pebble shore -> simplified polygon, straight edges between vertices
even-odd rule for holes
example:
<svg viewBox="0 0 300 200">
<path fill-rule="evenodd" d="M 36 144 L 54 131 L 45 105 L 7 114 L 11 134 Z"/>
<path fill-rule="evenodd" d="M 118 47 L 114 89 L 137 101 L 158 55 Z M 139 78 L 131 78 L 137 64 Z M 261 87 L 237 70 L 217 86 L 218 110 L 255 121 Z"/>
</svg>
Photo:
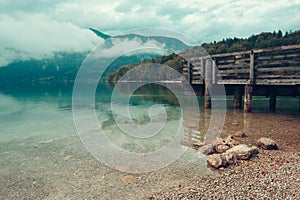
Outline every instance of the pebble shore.
<svg viewBox="0 0 300 200">
<path fill-rule="evenodd" d="M 260 153 L 249 161 L 239 161 L 238 163 L 227 168 L 222 168 L 218 170 L 219 176 L 215 177 L 210 177 L 200 178 L 186 187 L 179 186 L 167 191 L 165 191 L 155 194 L 147 199 L 162 199 L 166 200 L 173 199 L 254 199 L 300 199 L 300 194 L 299 190 L 300 186 L 300 169 L 299 165 L 300 161 L 300 153 L 294 152 L 279 151 L 260 150 Z"/>
</svg>

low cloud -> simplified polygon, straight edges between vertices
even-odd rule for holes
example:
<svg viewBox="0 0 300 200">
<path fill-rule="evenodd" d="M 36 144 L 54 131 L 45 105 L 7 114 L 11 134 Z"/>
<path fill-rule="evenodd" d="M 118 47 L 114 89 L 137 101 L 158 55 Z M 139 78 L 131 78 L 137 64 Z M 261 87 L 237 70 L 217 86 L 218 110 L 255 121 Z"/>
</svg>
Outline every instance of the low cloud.
<svg viewBox="0 0 300 200">
<path fill-rule="evenodd" d="M 226 0 L 214 1 L 200 0 L 180 1 L 176 2 L 171 0 L 152 1 L 142 0 L 118 0 L 114 1 L 106 0 L 88 0 L 84 1 L 78 0 L 30 0 L 26 1 L 18 0 L 0 0 L 0 25 L 1 29 L 0 36 L 0 65 L 4 65 L 16 59 L 38 58 L 49 55 L 55 51 L 88 51 L 101 41 L 97 36 L 81 27 L 93 27 L 112 35 L 135 28 L 158 27 L 175 30 L 192 38 L 199 43 L 215 41 L 230 37 L 246 37 L 264 31 L 282 30 L 282 32 L 299 29 L 300 0 L 277 0 L 271 1 L 252 0 Z"/>
<path fill-rule="evenodd" d="M 154 40 L 150 39 L 145 42 L 143 42 L 140 38 L 136 37 L 132 38 L 113 38 L 108 42 L 112 42 L 111 43 L 108 48 L 106 44 L 101 44 L 98 48 L 99 53 L 96 54 L 99 56 L 105 58 L 109 58 L 118 57 L 122 55 L 130 55 L 143 52 L 145 51 L 149 51 L 151 49 L 157 49 L 157 51 L 167 51 L 163 49 L 165 48 L 165 44 L 159 42 Z"/>
<path fill-rule="evenodd" d="M 0 15 L 0 25 L 1 29 L 0 36 L 0 66 L 4 66 L 16 60 L 40 59 L 53 56 L 55 52 L 85 52 L 91 50 L 103 41 L 89 30 L 81 28 L 68 22 L 62 22 L 54 20 L 42 15 L 26 15 L 22 14 L 22 15 L 12 17 L 5 15 Z"/>
</svg>

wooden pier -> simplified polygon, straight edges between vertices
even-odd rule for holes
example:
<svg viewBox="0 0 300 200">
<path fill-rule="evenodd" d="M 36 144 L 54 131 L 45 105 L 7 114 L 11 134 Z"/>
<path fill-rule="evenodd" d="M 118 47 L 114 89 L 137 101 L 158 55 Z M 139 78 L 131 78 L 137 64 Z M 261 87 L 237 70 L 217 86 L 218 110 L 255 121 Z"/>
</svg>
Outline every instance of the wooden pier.
<svg viewBox="0 0 300 200">
<path fill-rule="evenodd" d="M 226 91 L 226 95 L 234 95 L 234 100 L 233 104 L 236 109 L 242 108 L 242 98 L 244 95 L 244 112 L 251 112 L 252 108 L 252 96 L 266 96 L 270 99 L 269 103 L 270 110 L 276 111 L 276 96 L 299 96 L 300 101 L 300 45 L 288 45 L 279 47 L 238 52 L 212 55 L 213 56 L 196 57 L 190 58 L 187 63 L 183 68 L 183 73 L 194 88 L 202 88 L 203 93 L 198 94 L 205 97 L 204 108 L 211 108 L 211 96 L 210 92 L 219 85 L 224 85 Z"/>
</svg>

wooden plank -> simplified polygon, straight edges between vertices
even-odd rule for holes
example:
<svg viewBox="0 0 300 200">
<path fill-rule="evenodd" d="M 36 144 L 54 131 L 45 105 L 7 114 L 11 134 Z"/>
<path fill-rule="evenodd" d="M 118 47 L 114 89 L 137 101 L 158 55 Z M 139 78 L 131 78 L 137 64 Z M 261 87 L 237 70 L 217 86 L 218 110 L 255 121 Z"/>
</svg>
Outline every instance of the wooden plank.
<svg viewBox="0 0 300 200">
<path fill-rule="evenodd" d="M 295 53 L 293 54 L 287 54 L 281 55 L 283 54 L 273 55 L 257 55 L 256 59 L 258 60 L 262 60 L 277 59 L 287 59 L 300 58 L 300 53 Z"/>
<path fill-rule="evenodd" d="M 272 67 L 268 68 L 257 68 L 256 71 L 259 72 L 270 72 L 270 73 L 274 72 L 289 71 L 293 72 L 300 71 L 300 66 L 296 66 L 294 67 L 278 67 L 270 68 Z"/>
<path fill-rule="evenodd" d="M 248 83 L 248 80 L 244 79 L 230 79 L 226 80 L 222 79 L 220 81 L 219 79 L 217 83 L 220 84 L 229 85 L 233 84 L 238 85 L 241 85 L 239 84 L 243 85 Z"/>
<path fill-rule="evenodd" d="M 194 76 L 195 75 L 201 75 L 201 72 L 197 71 L 192 71 L 192 73 L 190 73 Z"/>
<path fill-rule="evenodd" d="M 228 59 L 224 60 L 218 60 L 218 64 L 220 65 L 227 64 L 234 64 L 236 60 L 237 59 Z"/>
<path fill-rule="evenodd" d="M 256 85 L 284 85 L 289 86 L 299 85 L 300 83 L 300 79 L 285 80 L 279 79 L 275 79 L 277 80 L 256 80 Z M 249 82 L 248 80 L 238 79 L 230 79 L 226 80 L 220 80 L 217 82 L 218 84 L 231 85 L 239 85 L 248 84 Z"/>
<path fill-rule="evenodd" d="M 213 58 L 218 60 L 218 61 L 224 58 L 232 56 L 237 57 L 242 57 L 240 58 L 246 57 L 250 54 L 250 50 L 246 50 L 246 51 L 235 52 L 219 54 L 215 54 L 211 56 L 210 55 L 206 56 L 194 57 L 189 60 L 193 61 L 197 61 L 197 60 Z M 258 54 L 271 52 L 293 50 L 297 51 L 300 50 L 300 44 L 295 44 L 297 45 L 291 45 L 276 47 L 267 48 L 263 49 L 254 49 L 254 54 Z"/>
<path fill-rule="evenodd" d="M 224 65 L 233 64 L 248 63 L 250 62 L 250 58 L 249 57 L 247 58 L 235 59 L 231 59 L 217 60 L 219 66 L 220 65 Z"/>
<path fill-rule="evenodd" d="M 242 57 L 246 54 L 249 54 L 250 51 L 248 49 L 247 51 L 235 52 L 230 53 L 216 54 L 212 55 L 213 58 L 219 59 L 223 57 L 238 56 Z"/>
<path fill-rule="evenodd" d="M 297 45 L 291 45 L 276 47 L 262 49 L 254 50 L 254 54 L 255 53 L 269 52 L 280 51 L 295 49 L 300 49 L 300 44 L 295 44 Z"/>
<path fill-rule="evenodd" d="M 196 75 L 194 76 L 192 76 L 192 80 L 202 80 L 204 78 L 202 76 L 198 75 L 199 76 Z"/>
<path fill-rule="evenodd" d="M 256 84 L 259 85 L 296 85 L 300 84 L 300 79 L 273 79 L 267 80 L 269 79 L 265 79 L 261 80 L 256 80 Z"/>
<path fill-rule="evenodd" d="M 192 84 L 204 84 L 203 81 L 199 80 L 192 80 Z"/>
<path fill-rule="evenodd" d="M 300 79 L 300 75 L 267 75 L 269 74 L 265 75 L 266 74 L 262 75 L 258 74 L 256 75 L 256 79 Z"/>
<path fill-rule="evenodd" d="M 191 62 L 191 64 L 195 67 L 201 66 L 202 63 L 197 61 L 198 62 Z"/>
<path fill-rule="evenodd" d="M 231 65 L 218 65 L 218 68 L 219 70 L 224 69 L 224 70 L 227 69 L 249 69 L 249 64 L 243 64 L 239 65 L 233 64 Z"/>
<path fill-rule="evenodd" d="M 285 58 L 294 57 L 293 55 L 295 54 L 299 54 L 300 52 L 300 50 L 292 50 L 290 51 L 281 51 L 269 52 L 257 53 L 257 56 L 269 58 L 276 58 L 278 56 L 287 57 Z"/>
<path fill-rule="evenodd" d="M 247 68 L 249 69 L 243 68 L 239 69 L 235 69 L 231 70 L 232 69 L 228 70 L 218 70 L 218 73 L 222 74 L 226 73 L 224 74 L 229 73 L 227 74 L 234 73 L 234 74 L 241 73 L 245 73 L 249 74 L 250 70 L 251 69 Z"/>
<path fill-rule="evenodd" d="M 299 61 L 291 60 L 280 60 L 276 61 L 272 60 L 267 60 L 263 61 L 257 62 L 257 67 L 269 67 L 284 66 L 282 65 L 286 66 L 291 65 L 298 66 L 296 65 L 300 66 L 300 59 Z"/>
</svg>

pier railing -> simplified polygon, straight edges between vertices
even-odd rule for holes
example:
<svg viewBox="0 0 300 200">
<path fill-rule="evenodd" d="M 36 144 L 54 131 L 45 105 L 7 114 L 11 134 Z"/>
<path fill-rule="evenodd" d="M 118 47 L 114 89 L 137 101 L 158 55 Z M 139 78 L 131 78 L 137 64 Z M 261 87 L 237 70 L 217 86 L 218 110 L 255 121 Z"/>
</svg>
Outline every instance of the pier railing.
<svg viewBox="0 0 300 200">
<path fill-rule="evenodd" d="M 195 57 L 191 58 L 187 65 L 183 68 L 183 72 L 191 82 L 193 84 L 204 84 L 205 75 L 210 73 L 205 73 L 207 66 L 212 68 L 211 78 L 213 84 L 247 84 L 270 85 L 291 85 L 300 84 L 300 45 L 290 45 L 288 46 L 284 46 L 272 48 L 254 50 L 220 54 L 213 55 L 210 57 Z M 214 65 L 216 65 L 217 70 L 214 70 Z M 212 59 L 215 62 L 211 62 Z"/>
</svg>

